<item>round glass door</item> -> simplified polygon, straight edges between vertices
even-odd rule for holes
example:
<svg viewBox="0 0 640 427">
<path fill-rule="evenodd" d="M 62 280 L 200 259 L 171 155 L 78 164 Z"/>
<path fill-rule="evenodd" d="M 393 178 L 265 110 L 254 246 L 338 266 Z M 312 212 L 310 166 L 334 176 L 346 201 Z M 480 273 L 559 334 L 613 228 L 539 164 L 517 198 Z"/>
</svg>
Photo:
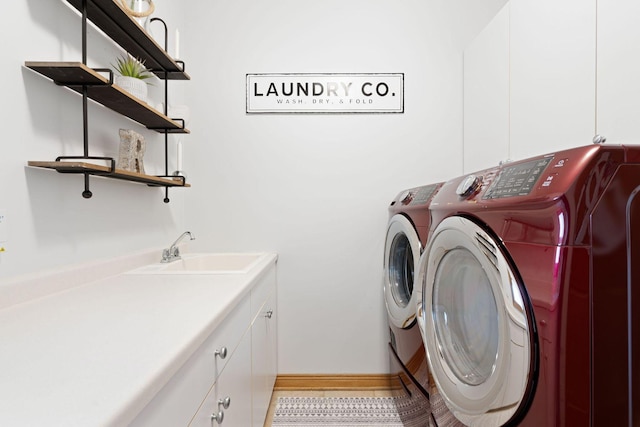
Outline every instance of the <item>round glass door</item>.
<svg viewBox="0 0 640 427">
<path fill-rule="evenodd" d="M 414 294 L 414 282 L 415 268 L 418 264 L 421 251 L 421 245 L 417 233 L 409 220 L 405 217 L 399 214 L 392 217 L 388 226 L 385 244 L 384 272 L 383 283 L 388 316 L 391 322 L 396 326 L 402 328 L 407 328 L 415 322 L 416 312 L 416 298 Z"/>
<path fill-rule="evenodd" d="M 416 276 L 416 287 L 420 288 L 419 321 L 430 369 L 439 392 L 452 413 L 462 422 L 469 425 L 502 425 L 511 419 L 521 405 L 528 404 L 536 357 L 532 333 L 533 311 L 528 302 L 525 290 L 503 252 L 503 247 L 473 221 L 462 217 L 451 217 L 442 221 L 435 230 L 428 246 L 420 260 Z"/>
<path fill-rule="evenodd" d="M 496 300 L 490 281 L 480 263 L 466 248 L 456 248 L 446 253 L 441 260 L 435 275 L 433 287 L 433 301 L 431 313 L 437 340 L 446 363 L 461 382 L 476 386 L 486 381 L 494 371 L 498 355 L 499 317 Z"/>
<path fill-rule="evenodd" d="M 407 307 L 413 293 L 414 279 L 414 258 L 413 251 L 409 239 L 405 233 L 401 232 L 393 237 L 389 254 L 388 281 L 392 295 L 397 305 L 401 307 Z"/>
</svg>

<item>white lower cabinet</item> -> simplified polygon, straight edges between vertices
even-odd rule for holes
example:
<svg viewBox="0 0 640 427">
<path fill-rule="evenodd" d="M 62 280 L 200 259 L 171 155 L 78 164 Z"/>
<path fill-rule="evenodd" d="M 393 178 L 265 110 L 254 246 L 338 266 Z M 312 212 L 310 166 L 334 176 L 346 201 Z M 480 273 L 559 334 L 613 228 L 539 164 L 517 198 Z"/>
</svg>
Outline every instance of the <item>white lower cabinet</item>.
<svg viewBox="0 0 640 427">
<path fill-rule="evenodd" d="M 177 372 L 131 424 L 132 427 L 160 426 L 175 427 L 188 425 L 216 379 L 226 368 L 226 364 L 232 359 L 243 335 L 247 329 L 251 319 L 250 312 L 250 304 L 248 298 L 240 302 L 200 347 Z M 222 353 L 226 354 L 224 358 Z"/>
<path fill-rule="evenodd" d="M 251 335 L 248 330 L 243 336 L 236 350 L 212 388 L 192 421 L 189 425 L 195 427 L 208 427 L 220 425 L 227 426 L 250 426 L 252 422 L 252 410 L 251 389 L 252 385 L 251 358 Z"/>
<path fill-rule="evenodd" d="M 277 374 L 277 330 L 276 326 L 277 318 L 275 285 L 272 292 L 260 311 L 253 323 L 252 328 L 252 382 L 253 410 L 253 427 L 263 427 Z"/>
<path fill-rule="evenodd" d="M 277 371 L 276 272 L 275 264 L 263 273 L 252 288 L 250 293 L 238 304 L 202 345 L 172 377 L 165 386 L 130 424 L 134 427 L 179 427 L 183 426 L 206 427 L 221 425 L 235 427 L 262 426 L 266 416 Z"/>
</svg>

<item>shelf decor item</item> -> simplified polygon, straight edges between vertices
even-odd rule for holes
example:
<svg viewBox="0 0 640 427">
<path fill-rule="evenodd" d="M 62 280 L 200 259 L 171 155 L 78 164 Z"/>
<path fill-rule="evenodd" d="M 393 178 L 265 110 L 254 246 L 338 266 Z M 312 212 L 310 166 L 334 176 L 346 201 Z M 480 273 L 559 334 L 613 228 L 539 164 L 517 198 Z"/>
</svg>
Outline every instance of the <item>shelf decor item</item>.
<svg viewBox="0 0 640 427">
<path fill-rule="evenodd" d="M 144 65 L 144 61 L 137 59 L 128 54 L 116 59 L 115 69 L 119 74 L 115 79 L 115 84 L 137 98 L 145 102 L 147 102 L 148 89 L 145 80 L 151 77 L 152 75 L 146 68 Z"/>
<path fill-rule="evenodd" d="M 120 139 L 119 152 L 117 164 L 117 167 L 124 170 L 138 173 L 145 174 L 143 160 L 146 147 L 144 136 L 132 130 L 120 129 L 119 131 Z"/>
<path fill-rule="evenodd" d="M 149 16 L 155 11 L 155 6 L 152 0 L 121 0 L 122 5 L 125 11 L 128 15 L 132 17 L 141 25 L 146 29 L 147 29 L 149 21 Z"/>
</svg>

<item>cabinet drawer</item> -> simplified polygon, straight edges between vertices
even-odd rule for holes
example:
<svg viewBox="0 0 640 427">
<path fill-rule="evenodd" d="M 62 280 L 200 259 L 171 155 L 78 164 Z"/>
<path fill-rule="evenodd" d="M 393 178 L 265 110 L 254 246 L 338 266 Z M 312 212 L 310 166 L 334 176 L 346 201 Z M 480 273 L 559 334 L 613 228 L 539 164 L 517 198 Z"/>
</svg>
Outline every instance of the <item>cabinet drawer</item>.
<svg viewBox="0 0 640 427">
<path fill-rule="evenodd" d="M 276 283 L 276 270 L 275 265 L 269 268 L 260 279 L 258 283 L 251 289 L 251 315 L 252 321 L 257 316 L 262 309 L 262 307 L 271 294 L 275 293 Z"/>
<path fill-rule="evenodd" d="M 212 383 L 222 371 L 237 347 L 244 333 L 250 326 L 251 319 L 250 312 L 250 303 L 246 297 L 239 304 L 217 329 L 213 333 L 205 342 L 201 348 L 203 355 L 208 362 L 205 373 Z M 226 358 L 222 353 L 226 348 Z M 221 352 L 216 356 L 216 352 Z"/>
<path fill-rule="evenodd" d="M 245 298 L 233 310 L 195 353 L 188 360 L 131 424 L 132 427 L 148 426 L 159 427 L 165 426 L 170 427 L 187 425 L 194 415 L 215 381 L 230 360 L 250 324 L 250 306 L 249 299 Z M 215 351 L 224 347 L 228 350 L 225 359 L 215 355 Z"/>
<path fill-rule="evenodd" d="M 252 422 L 252 400 L 251 389 L 252 385 L 251 360 L 251 333 L 247 330 L 223 373 L 218 377 L 214 386 L 209 392 L 190 424 L 189 427 L 212 427 L 221 424 L 233 427 L 250 427 Z M 227 398 L 229 405 L 225 408 L 224 402 Z"/>
</svg>

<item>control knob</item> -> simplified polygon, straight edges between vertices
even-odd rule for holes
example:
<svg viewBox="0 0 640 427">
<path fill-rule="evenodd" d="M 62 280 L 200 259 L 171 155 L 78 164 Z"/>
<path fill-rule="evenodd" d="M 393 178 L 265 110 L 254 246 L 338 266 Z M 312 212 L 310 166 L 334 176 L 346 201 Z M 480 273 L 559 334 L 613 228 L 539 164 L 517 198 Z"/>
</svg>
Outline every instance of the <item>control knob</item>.
<svg viewBox="0 0 640 427">
<path fill-rule="evenodd" d="M 406 191 L 402 193 L 399 199 L 402 204 L 405 205 L 409 204 L 413 198 L 413 193 L 410 191 Z"/>
<path fill-rule="evenodd" d="M 457 194 L 461 197 L 467 197 L 474 193 L 480 186 L 482 182 L 482 178 L 478 176 L 474 175 L 468 175 L 461 181 L 456 190 L 456 194 Z"/>
</svg>

